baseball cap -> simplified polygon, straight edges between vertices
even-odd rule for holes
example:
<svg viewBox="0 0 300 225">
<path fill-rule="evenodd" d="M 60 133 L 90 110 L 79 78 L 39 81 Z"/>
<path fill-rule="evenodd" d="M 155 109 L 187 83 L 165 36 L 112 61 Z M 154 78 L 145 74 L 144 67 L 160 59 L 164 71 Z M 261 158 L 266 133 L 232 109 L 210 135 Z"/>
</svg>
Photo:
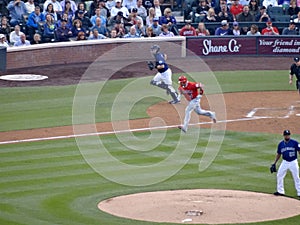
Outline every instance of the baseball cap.
<svg viewBox="0 0 300 225">
<path fill-rule="evenodd" d="M 121 0 L 116 0 L 116 3 L 121 3 L 123 1 Z"/>
<path fill-rule="evenodd" d="M 84 14 L 84 11 L 83 10 L 79 10 L 78 13 L 79 14 Z"/>
<path fill-rule="evenodd" d="M 300 60 L 300 58 L 298 57 L 294 57 L 294 61 L 297 62 L 299 62 Z"/>
<path fill-rule="evenodd" d="M 6 36 L 4 34 L 0 34 L 0 39 L 4 38 Z"/>
<path fill-rule="evenodd" d="M 259 10 L 260 8 L 260 10 L 265 9 L 267 8 L 264 6 L 260 6 Z"/>
<path fill-rule="evenodd" d="M 290 130 L 284 130 L 283 133 L 283 135 L 291 135 L 291 134 Z"/>
<path fill-rule="evenodd" d="M 221 23 L 222 27 L 223 26 L 228 24 L 227 20 L 222 20 Z"/>
<path fill-rule="evenodd" d="M 137 8 L 132 8 L 132 12 L 138 12 Z"/>
<path fill-rule="evenodd" d="M 116 14 L 119 16 L 123 17 L 123 13 L 124 12 L 120 11 Z"/>
<path fill-rule="evenodd" d="M 239 25 L 238 22 L 234 21 L 236 22 L 233 22 L 233 26 L 238 26 Z"/>
<path fill-rule="evenodd" d="M 153 20 L 154 21 L 159 21 L 159 18 L 158 17 L 154 17 Z"/>
<path fill-rule="evenodd" d="M 272 21 L 267 21 L 268 26 L 269 25 L 272 24 Z"/>
<path fill-rule="evenodd" d="M 297 24 L 293 21 L 291 21 L 290 24 L 291 26 L 292 24 L 295 25 Z"/>
<path fill-rule="evenodd" d="M 69 22 L 65 19 L 61 19 L 61 22 Z"/>
</svg>

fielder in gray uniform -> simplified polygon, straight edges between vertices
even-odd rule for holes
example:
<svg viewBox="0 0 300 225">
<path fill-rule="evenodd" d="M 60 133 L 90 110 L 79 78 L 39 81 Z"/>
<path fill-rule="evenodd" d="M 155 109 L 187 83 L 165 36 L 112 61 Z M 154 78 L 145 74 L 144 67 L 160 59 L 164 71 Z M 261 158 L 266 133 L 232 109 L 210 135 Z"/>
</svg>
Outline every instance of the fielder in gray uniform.
<svg viewBox="0 0 300 225">
<path fill-rule="evenodd" d="M 172 72 L 167 63 L 166 64 L 167 55 L 160 52 L 160 47 L 157 45 L 153 45 L 150 50 L 151 53 L 155 59 L 155 65 L 152 61 L 148 61 L 148 66 L 151 71 L 155 68 L 156 68 L 158 72 L 157 73 L 151 81 L 149 84 L 154 85 L 166 90 L 167 94 L 171 94 L 172 100 L 168 102 L 171 104 L 176 104 L 180 102 L 179 96 L 172 84 Z"/>
</svg>

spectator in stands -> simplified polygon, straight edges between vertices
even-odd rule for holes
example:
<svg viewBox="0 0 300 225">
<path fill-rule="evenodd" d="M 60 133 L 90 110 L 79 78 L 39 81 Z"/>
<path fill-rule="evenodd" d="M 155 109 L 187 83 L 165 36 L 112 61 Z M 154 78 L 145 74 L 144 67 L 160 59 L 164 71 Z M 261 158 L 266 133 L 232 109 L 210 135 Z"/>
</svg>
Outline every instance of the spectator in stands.
<svg viewBox="0 0 300 225">
<path fill-rule="evenodd" d="M 254 20 L 259 13 L 260 13 L 258 1 L 256 0 L 250 0 L 249 9 L 249 13 L 253 16 Z"/>
<path fill-rule="evenodd" d="M 112 29 L 110 32 L 110 36 L 108 37 L 113 38 L 119 38 L 119 35 L 118 37 L 116 29 Z"/>
<path fill-rule="evenodd" d="M 218 27 L 215 31 L 215 35 L 221 36 L 228 35 L 232 35 L 232 31 L 229 27 L 229 25 L 228 21 L 224 20 L 222 21 L 221 22 L 221 27 Z"/>
<path fill-rule="evenodd" d="M 184 27 L 180 30 L 180 36 L 195 36 L 197 35 L 196 30 L 191 24 L 191 21 L 186 21 L 186 23 Z"/>
<path fill-rule="evenodd" d="M 134 25 L 136 30 L 137 36 L 138 34 L 141 38 L 142 37 L 146 35 L 146 28 L 143 24 L 142 18 L 141 20 L 137 20 L 136 24 Z"/>
<path fill-rule="evenodd" d="M 27 39 L 26 41 L 26 36 L 25 34 L 21 34 L 20 37 L 20 39 L 16 42 L 14 44 L 15 48 L 16 47 L 28 46 L 31 45 L 29 41 Z"/>
<path fill-rule="evenodd" d="M 76 10 L 74 11 L 72 7 L 71 1 L 70 0 L 66 0 L 65 2 L 64 0 L 65 4 L 62 8 L 63 8 L 63 13 L 66 13 L 68 15 L 68 19 L 72 20 L 71 21 L 73 20 L 75 16 L 75 12 Z M 77 8 L 76 4 L 74 3 L 76 7 Z"/>
<path fill-rule="evenodd" d="M 117 36 L 121 38 L 122 37 L 127 33 L 127 31 L 123 23 L 121 23 L 117 21 L 113 28 L 114 29 L 117 31 Z"/>
<path fill-rule="evenodd" d="M 100 0 L 98 7 L 99 7 L 101 12 L 100 11 L 100 15 L 106 18 L 107 21 L 109 19 L 111 15 L 110 10 L 106 5 L 106 1 L 105 3 L 106 0 Z"/>
<path fill-rule="evenodd" d="M 62 11 L 65 11 L 67 1 L 68 2 L 70 3 L 70 9 L 71 9 L 73 13 L 75 13 L 77 9 L 77 5 L 76 5 L 75 1 L 71 0 L 63 0 L 60 2 L 61 8 L 62 6 Z"/>
<path fill-rule="evenodd" d="M 119 23 L 122 24 L 128 24 L 129 20 L 128 22 L 128 19 L 123 16 L 123 12 L 121 11 L 115 16 L 110 18 L 109 23 L 108 21 L 108 25 L 112 28 L 116 25 L 115 24 Z"/>
<path fill-rule="evenodd" d="M 158 35 L 161 37 L 171 37 L 175 36 L 173 32 L 168 30 L 170 29 L 169 28 L 167 24 L 162 24 L 161 26 L 161 30 L 162 32 Z"/>
<path fill-rule="evenodd" d="M 230 11 L 235 21 L 237 15 L 243 12 L 243 4 L 242 6 L 239 2 L 239 0 L 232 0 L 232 4 L 230 8 Z"/>
<path fill-rule="evenodd" d="M 96 23 L 96 18 L 100 18 L 101 20 L 101 24 L 106 25 L 107 21 L 107 19 L 103 16 L 101 14 L 101 10 L 100 8 L 96 8 L 95 13 L 91 18 L 90 20 L 93 25 L 93 27 Z"/>
<path fill-rule="evenodd" d="M 99 6 L 100 0 L 92 0 L 94 1 L 90 4 L 89 13 L 88 13 L 90 17 L 94 16 L 95 15 L 95 11 L 98 7 L 99 9 Z M 106 0 L 102 0 L 104 1 Z"/>
<path fill-rule="evenodd" d="M 138 12 L 137 8 L 132 8 L 128 18 L 130 22 L 132 25 L 136 25 L 138 21 L 142 21 L 141 22 L 143 26 L 143 20 L 139 15 L 138 17 Z"/>
<path fill-rule="evenodd" d="M 230 10 L 230 9 L 227 4 L 227 1 L 225 0 L 220 0 L 219 3 L 220 4 L 216 7 L 214 7 L 215 11 L 215 12 L 217 15 L 222 11 L 221 7 L 222 9 L 222 6 L 226 6 L 227 8 L 228 13 Z"/>
<path fill-rule="evenodd" d="M 233 25 L 232 32 L 234 36 L 240 36 L 241 35 L 241 31 L 239 25 L 237 21 L 233 22 Z"/>
<path fill-rule="evenodd" d="M 122 5 L 122 6 L 127 8 L 130 13 L 132 9 L 137 7 L 137 0 L 123 0 Z"/>
<path fill-rule="evenodd" d="M 116 16 L 119 11 L 121 11 L 122 12 L 124 17 L 127 18 L 129 15 L 129 11 L 126 7 L 122 6 L 122 0 L 116 0 L 116 4 L 111 10 L 111 17 L 112 17 Z"/>
<path fill-rule="evenodd" d="M 87 40 L 85 32 L 82 32 L 82 31 L 78 33 L 76 39 L 76 41 L 82 41 Z"/>
<path fill-rule="evenodd" d="M 254 17 L 249 13 L 249 7 L 250 6 L 246 5 L 244 6 L 243 7 L 243 12 L 239 14 L 236 16 L 236 20 L 239 22 L 250 22 L 254 21 Z"/>
<path fill-rule="evenodd" d="M 11 0 L 7 6 L 7 8 L 9 12 L 11 18 L 10 21 L 10 25 L 13 26 L 22 24 L 23 20 L 23 15 L 27 14 L 26 9 L 24 2 L 20 0 L 13 0 L 12 2 Z"/>
<path fill-rule="evenodd" d="M 46 15 L 46 20 L 44 25 L 43 26 L 43 41 L 45 42 L 49 42 L 54 41 L 55 37 L 54 34 L 56 30 L 56 27 L 53 17 L 49 14 Z"/>
<path fill-rule="evenodd" d="M 78 19 L 75 19 L 73 22 L 73 28 L 71 29 L 73 36 L 73 37 L 77 37 L 79 32 L 83 32 L 87 35 L 89 35 L 89 30 L 85 30 L 87 29 L 83 28 L 82 23 L 82 21 Z"/>
<path fill-rule="evenodd" d="M 134 25 L 130 27 L 129 33 L 126 34 L 122 37 L 127 38 L 140 38 L 140 36 L 136 33 L 136 29 Z"/>
<path fill-rule="evenodd" d="M 60 19 L 60 15 L 55 12 L 54 9 L 52 2 L 51 4 L 50 2 L 47 6 L 47 8 L 45 8 L 43 13 L 46 17 L 46 14 L 50 14 L 53 18 L 55 22 L 59 20 Z"/>
<path fill-rule="evenodd" d="M 34 12 L 35 8 L 35 6 L 38 4 L 35 4 L 34 0 L 27 0 L 29 1 L 25 2 L 26 14 L 30 14 L 30 13 Z"/>
<path fill-rule="evenodd" d="M 64 19 L 62 19 L 61 22 L 61 26 L 57 28 L 56 33 L 57 42 L 58 41 L 62 42 L 69 41 L 70 41 L 70 37 L 74 36 L 73 35 L 71 29 L 69 29 L 66 25 L 68 21 Z"/>
<path fill-rule="evenodd" d="M 8 48 L 9 46 L 6 40 L 6 36 L 4 34 L 0 34 L 0 45 L 1 47 L 5 47 Z"/>
<path fill-rule="evenodd" d="M 21 31 L 21 27 L 18 25 L 17 24 L 14 28 L 14 32 L 13 30 L 10 34 L 10 38 L 9 39 L 11 44 L 13 44 L 18 41 L 20 40 L 20 36 L 23 34 L 25 34 Z"/>
<path fill-rule="evenodd" d="M 34 34 L 38 31 L 40 25 L 41 27 L 45 21 L 45 16 L 41 12 L 40 6 L 36 6 L 35 9 L 34 13 L 33 11 L 28 17 L 27 24 L 28 33 L 30 42 L 33 38 Z"/>
<path fill-rule="evenodd" d="M 138 9 L 137 13 L 139 17 L 140 16 L 144 21 L 146 19 L 147 15 L 147 11 L 145 7 L 143 5 L 143 0 L 137 0 L 137 11 Z"/>
<path fill-rule="evenodd" d="M 100 18 L 96 18 L 96 24 L 91 28 L 92 32 L 94 29 L 97 29 L 98 33 L 107 37 L 108 35 L 108 31 L 106 27 L 107 26 L 102 25 L 101 19 Z"/>
<path fill-rule="evenodd" d="M 256 16 L 255 21 L 260 22 L 264 22 L 271 21 L 271 19 L 269 15 L 268 15 L 266 11 L 266 7 L 265 6 L 261 6 L 260 9 L 260 13 Z"/>
<path fill-rule="evenodd" d="M 0 29 L 0 34 L 4 34 L 6 36 L 6 40 L 9 42 L 10 42 L 9 35 L 11 31 L 11 28 L 8 22 L 8 20 L 6 16 L 2 16 L 1 20 Z"/>
<path fill-rule="evenodd" d="M 277 0 L 263 0 L 262 5 L 266 7 L 267 8 L 270 6 L 278 6 L 278 4 Z"/>
<path fill-rule="evenodd" d="M 69 17 L 67 13 L 63 13 L 62 16 L 62 17 L 61 19 L 67 20 L 67 24 L 65 25 L 69 28 L 72 29 L 73 25 L 73 19 Z M 61 25 L 61 20 L 59 20 L 56 22 L 56 27 L 60 27 Z"/>
<path fill-rule="evenodd" d="M 4 0 L 0 1 L 0 16 L 4 16 L 8 17 L 9 16 L 9 12 L 7 8 L 7 7 L 9 0 Z"/>
<path fill-rule="evenodd" d="M 207 15 L 204 17 L 203 22 L 207 23 L 210 22 L 218 22 L 219 19 L 215 13 L 215 12 L 214 8 L 210 8 L 208 11 Z"/>
<path fill-rule="evenodd" d="M 209 30 L 207 29 L 206 28 L 204 23 L 203 22 L 199 22 L 198 25 L 197 29 L 196 30 L 196 35 L 199 36 L 209 36 L 210 34 Z"/>
<path fill-rule="evenodd" d="M 102 39 L 106 39 L 107 37 L 99 33 L 97 29 L 95 28 L 96 29 L 92 29 L 92 31 L 88 38 L 88 40 L 95 40 Z"/>
<path fill-rule="evenodd" d="M 210 7 L 207 2 L 207 0 L 200 0 L 195 12 L 195 22 L 199 22 L 203 21 L 204 17 L 207 15 L 208 11 L 210 8 Z"/>
<path fill-rule="evenodd" d="M 291 0 L 290 3 L 290 5 L 288 9 L 288 14 L 292 17 L 298 16 L 297 15 L 299 11 L 300 11 L 298 5 L 297 7 L 297 3 L 296 0 Z"/>
<path fill-rule="evenodd" d="M 247 35 L 250 36 L 257 36 L 261 35 L 261 34 L 258 29 L 258 26 L 254 24 L 252 24 L 250 28 L 250 31 L 247 32 Z"/>
<path fill-rule="evenodd" d="M 160 4 L 159 0 L 154 0 L 153 3 L 155 11 L 155 17 L 159 18 L 164 15 L 163 14 L 162 12 L 163 12 L 161 7 Z"/>
<path fill-rule="evenodd" d="M 266 24 L 267 27 L 262 30 L 262 35 L 279 35 L 279 32 L 277 28 L 272 26 L 272 22 L 270 21 L 269 20 Z"/>
<path fill-rule="evenodd" d="M 283 29 L 282 34 L 283 35 L 298 35 L 298 31 L 296 29 L 296 23 L 292 21 L 289 23 L 289 26 Z"/>
<path fill-rule="evenodd" d="M 146 26 L 148 27 L 152 25 L 153 21 L 153 20 L 155 17 L 155 9 L 152 7 L 150 7 L 148 11 L 149 12 L 147 17 L 146 18 Z"/>
<path fill-rule="evenodd" d="M 300 23 L 300 11 L 299 11 L 296 18 L 293 20 L 293 22 L 298 23 Z"/>
<path fill-rule="evenodd" d="M 29 43 L 32 45 L 36 44 L 40 44 L 43 43 L 42 40 L 41 35 L 39 33 L 35 33 L 33 37 L 33 40 Z"/>
<path fill-rule="evenodd" d="M 115 6 L 115 1 L 113 0 L 107 0 L 105 4 L 106 8 L 110 10 L 109 11 Z M 102 0 L 104 1 L 106 0 Z"/>
<path fill-rule="evenodd" d="M 221 1 L 220 10 L 217 15 L 218 17 L 218 21 L 227 20 L 228 22 L 232 22 L 233 21 L 233 17 L 226 3 L 226 1 L 223 1 L 222 3 Z"/>
<path fill-rule="evenodd" d="M 77 19 L 81 21 L 82 25 L 82 27 L 85 31 L 86 35 L 89 35 L 89 30 L 93 25 L 90 20 L 86 15 L 85 17 L 84 11 L 80 11 L 82 10 L 78 11 L 78 17 Z M 73 25 L 74 27 L 74 24 Z"/>
<path fill-rule="evenodd" d="M 77 10 L 75 12 L 75 18 L 73 19 L 77 19 L 79 17 L 78 15 L 80 10 L 82 12 L 83 11 L 85 16 L 89 16 L 89 14 L 87 10 L 86 9 L 85 3 L 83 2 L 79 2 L 77 6 Z"/>
<path fill-rule="evenodd" d="M 61 14 L 62 10 L 63 12 L 61 4 L 56 0 L 46 0 L 43 6 L 44 9 L 47 9 L 47 7 L 50 3 L 51 4 L 53 5 L 53 9 L 56 14 Z"/>
<path fill-rule="evenodd" d="M 156 37 L 157 36 L 154 32 L 152 27 L 151 26 L 147 27 L 146 32 L 146 33 L 145 37 Z"/>
<path fill-rule="evenodd" d="M 159 20 L 156 16 L 154 19 L 153 17 L 153 22 L 151 26 L 149 26 L 153 29 L 153 33 L 154 32 L 156 36 L 159 36 L 162 31 L 161 26 L 159 23 Z"/>
<path fill-rule="evenodd" d="M 161 25 L 166 24 L 168 25 L 170 31 L 175 35 L 179 35 L 179 34 L 176 23 L 177 23 L 177 22 L 174 16 L 172 16 L 172 12 L 170 8 L 166 8 L 164 11 L 164 16 L 160 17 L 160 21 L 159 22 Z"/>
</svg>

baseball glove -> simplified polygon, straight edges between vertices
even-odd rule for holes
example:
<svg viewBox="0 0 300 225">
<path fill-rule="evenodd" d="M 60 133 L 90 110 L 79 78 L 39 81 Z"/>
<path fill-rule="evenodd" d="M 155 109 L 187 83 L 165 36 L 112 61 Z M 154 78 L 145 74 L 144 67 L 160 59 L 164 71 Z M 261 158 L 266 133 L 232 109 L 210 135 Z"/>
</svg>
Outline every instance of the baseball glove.
<svg viewBox="0 0 300 225">
<path fill-rule="evenodd" d="M 147 64 L 149 69 L 152 70 L 155 68 L 154 63 L 152 61 L 148 61 Z"/>
<path fill-rule="evenodd" d="M 272 164 L 270 168 L 270 172 L 273 173 L 273 172 L 277 172 L 276 165 L 274 164 Z"/>
</svg>

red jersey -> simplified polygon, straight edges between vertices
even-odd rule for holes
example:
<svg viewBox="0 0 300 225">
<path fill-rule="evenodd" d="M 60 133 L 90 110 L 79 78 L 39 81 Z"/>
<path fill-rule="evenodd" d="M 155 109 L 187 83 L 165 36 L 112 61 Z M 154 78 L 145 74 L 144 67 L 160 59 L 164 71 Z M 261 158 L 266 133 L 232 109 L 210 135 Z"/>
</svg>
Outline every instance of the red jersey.
<svg viewBox="0 0 300 225">
<path fill-rule="evenodd" d="M 241 13 L 242 11 L 243 13 L 243 5 L 239 4 L 237 5 L 232 5 L 230 9 L 231 14 L 234 16 L 235 16 Z"/>
<path fill-rule="evenodd" d="M 184 87 L 181 86 L 178 88 L 180 93 L 184 95 L 187 100 L 190 101 L 195 98 L 200 94 L 201 96 L 203 93 L 202 85 L 201 83 L 191 82 L 188 81 L 186 86 Z"/>
</svg>

